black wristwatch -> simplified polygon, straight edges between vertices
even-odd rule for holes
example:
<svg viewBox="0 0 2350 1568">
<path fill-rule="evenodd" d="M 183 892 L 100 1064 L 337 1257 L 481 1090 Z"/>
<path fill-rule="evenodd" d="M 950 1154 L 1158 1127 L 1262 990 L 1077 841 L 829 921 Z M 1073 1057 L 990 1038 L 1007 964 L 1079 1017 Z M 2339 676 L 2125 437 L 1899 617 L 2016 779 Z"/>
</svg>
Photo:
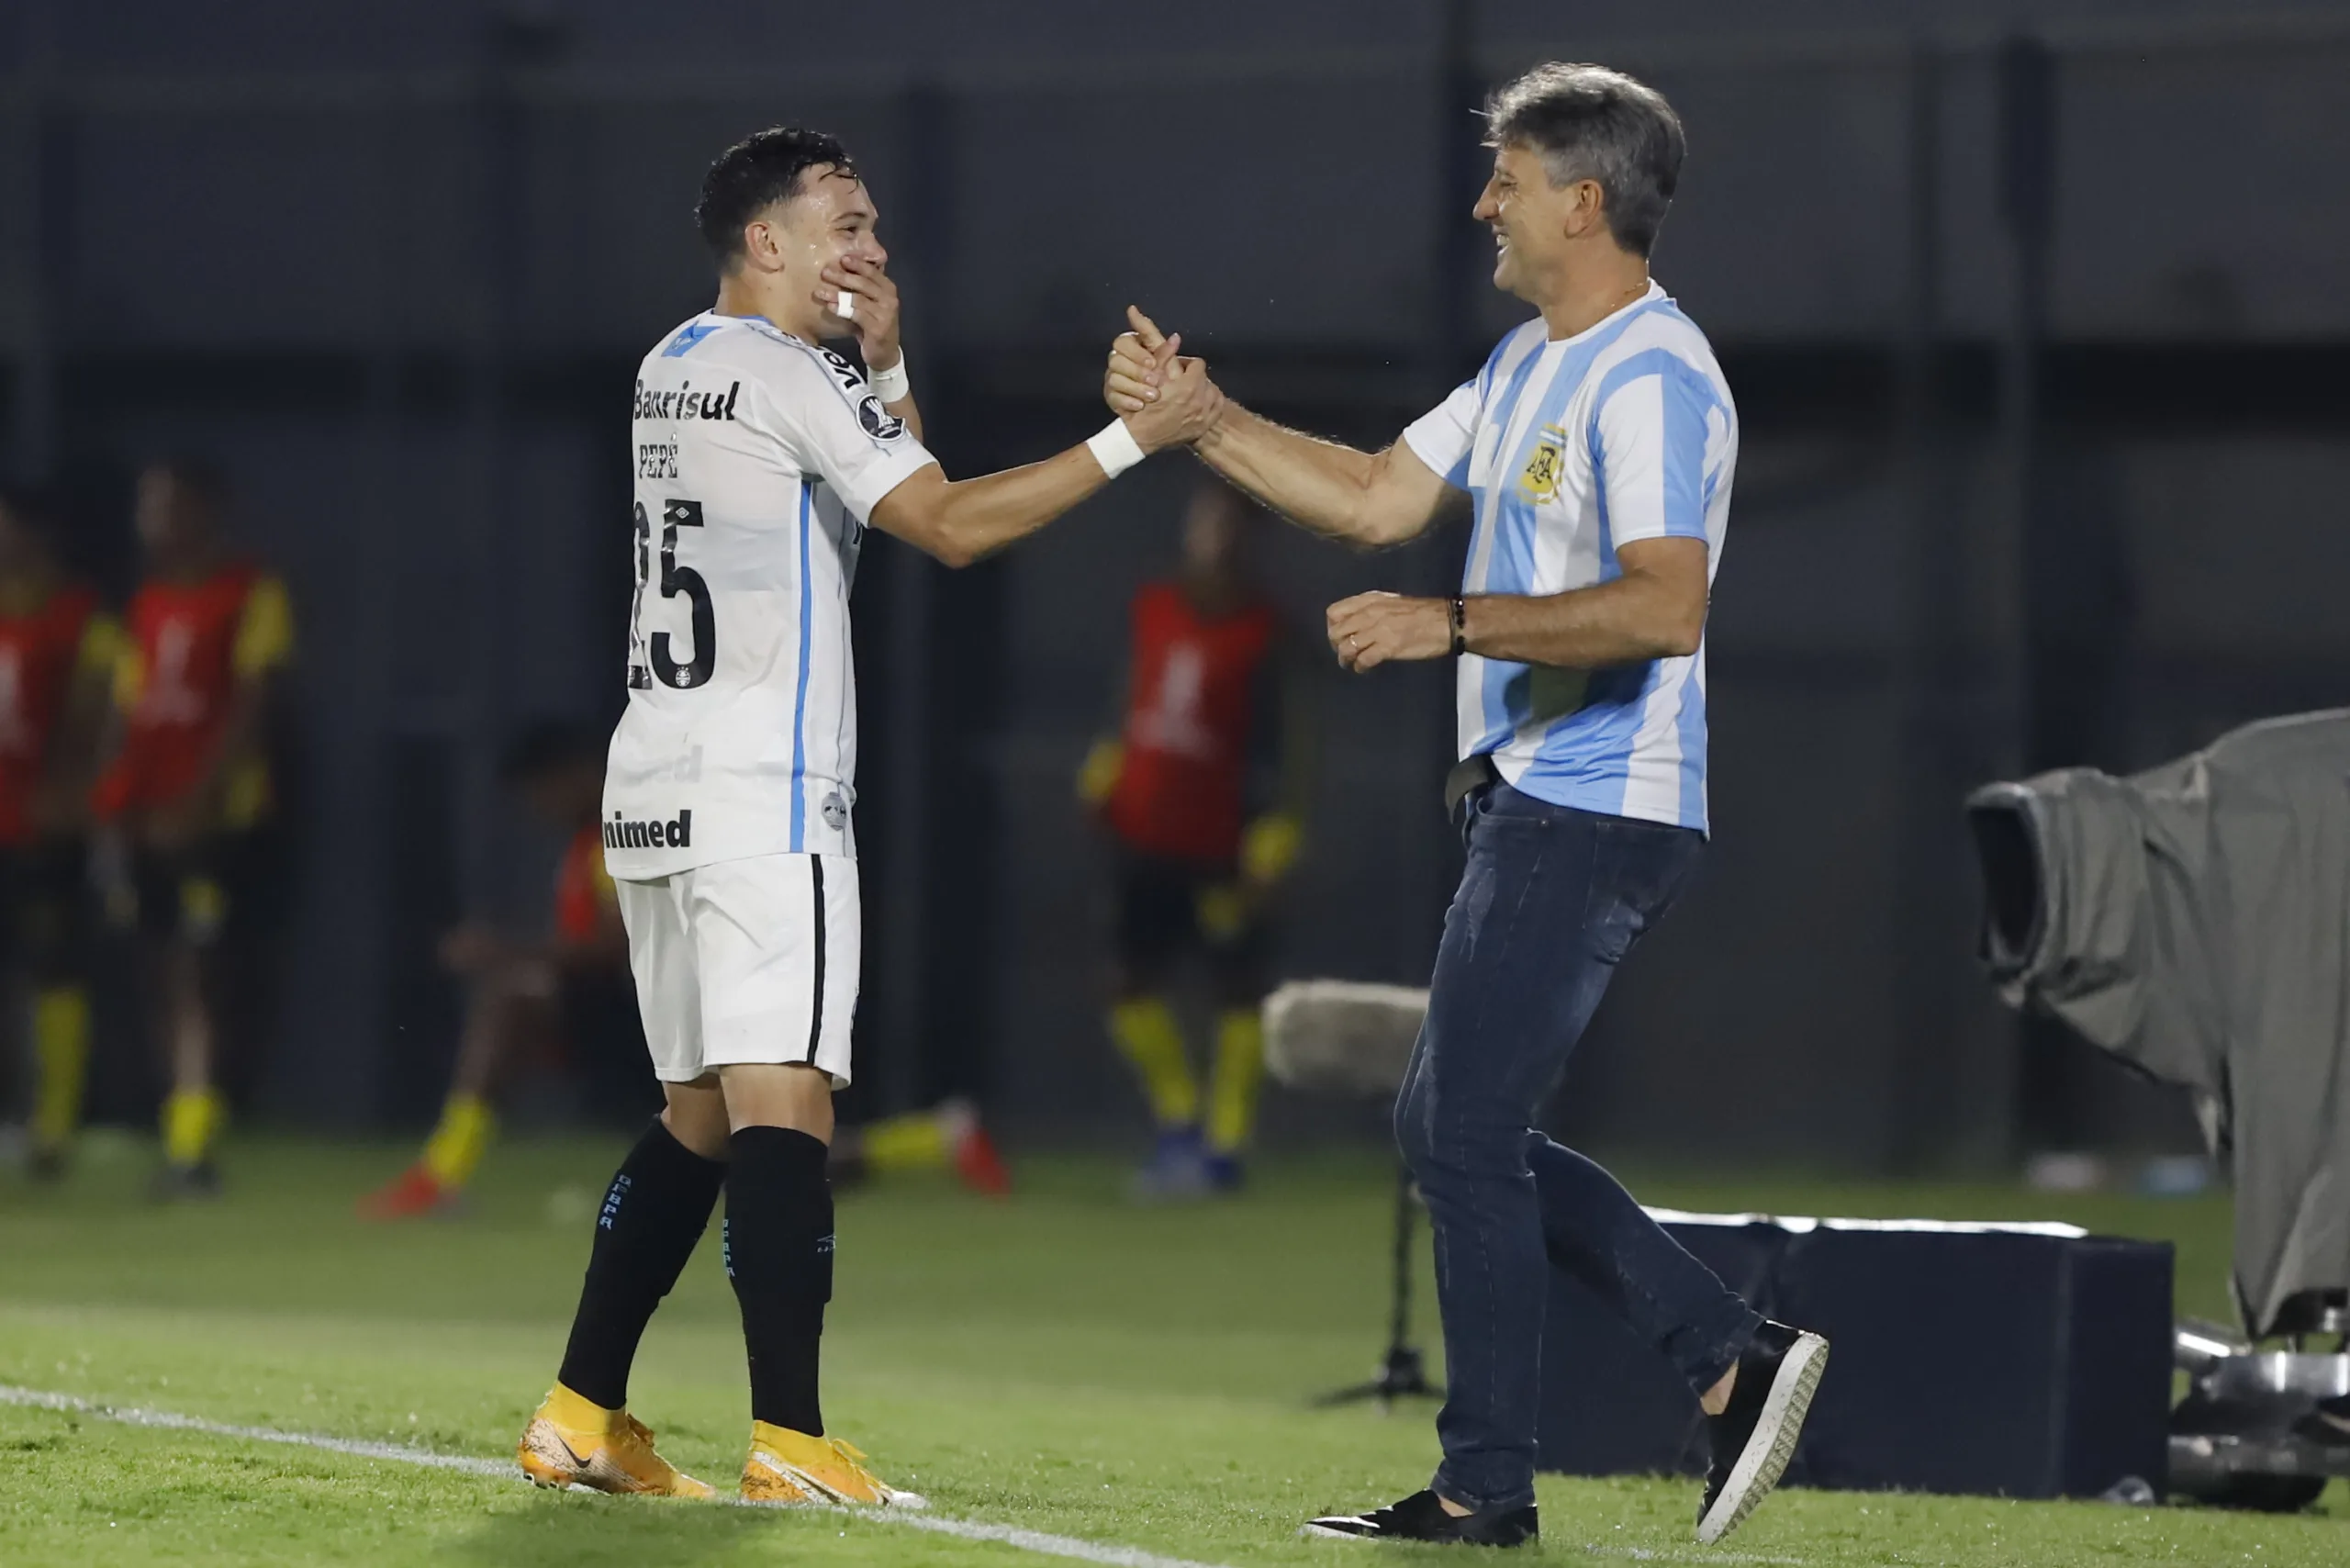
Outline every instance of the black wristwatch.
<svg viewBox="0 0 2350 1568">
<path fill-rule="evenodd" d="M 1449 601 L 1449 624 L 1451 630 L 1450 651 L 1453 656 L 1460 656 L 1467 651 L 1465 626 L 1465 599 L 1455 595 Z"/>
</svg>

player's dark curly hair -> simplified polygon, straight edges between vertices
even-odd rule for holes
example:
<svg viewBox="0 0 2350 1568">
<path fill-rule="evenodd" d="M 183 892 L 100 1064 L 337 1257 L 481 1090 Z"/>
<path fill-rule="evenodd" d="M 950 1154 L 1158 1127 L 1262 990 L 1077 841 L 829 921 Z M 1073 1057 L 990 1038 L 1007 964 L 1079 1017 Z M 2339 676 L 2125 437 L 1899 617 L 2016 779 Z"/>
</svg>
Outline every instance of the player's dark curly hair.
<svg viewBox="0 0 2350 1568">
<path fill-rule="evenodd" d="M 832 135 L 798 127 L 776 127 L 755 132 L 722 151 L 705 174 L 695 216 L 701 237 L 722 270 L 730 268 L 743 256 L 744 227 L 767 207 L 799 194 L 802 176 L 812 169 L 834 168 L 855 178 L 858 174 L 843 143 Z"/>
<path fill-rule="evenodd" d="M 1595 64 L 1551 62 L 1540 65 L 1493 91 L 1484 106 L 1490 147 L 1527 146 L 1539 154 L 1553 187 L 1587 178 L 1598 182 L 1604 196 L 1603 215 L 1618 246 L 1642 257 L 1649 255 L 1675 191 L 1685 151 L 1685 135 L 1678 116 L 1660 93 L 1625 73 Z"/>
</svg>

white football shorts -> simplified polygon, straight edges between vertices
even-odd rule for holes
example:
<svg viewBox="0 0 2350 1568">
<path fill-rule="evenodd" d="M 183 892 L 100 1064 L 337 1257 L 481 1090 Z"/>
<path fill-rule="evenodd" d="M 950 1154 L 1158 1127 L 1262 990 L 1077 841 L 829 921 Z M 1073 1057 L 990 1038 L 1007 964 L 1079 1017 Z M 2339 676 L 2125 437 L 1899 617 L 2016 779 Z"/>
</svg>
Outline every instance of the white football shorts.
<svg viewBox="0 0 2350 1568">
<path fill-rule="evenodd" d="M 851 1034 L 859 985 L 861 922 L 857 864 L 852 857 L 787 853 L 715 862 L 646 881 L 615 880 L 643 1022 L 656 1076 L 666 1082 L 688 1082 L 727 1065 L 809 1063 L 829 1074 L 836 1090 L 851 1081 Z"/>
</svg>

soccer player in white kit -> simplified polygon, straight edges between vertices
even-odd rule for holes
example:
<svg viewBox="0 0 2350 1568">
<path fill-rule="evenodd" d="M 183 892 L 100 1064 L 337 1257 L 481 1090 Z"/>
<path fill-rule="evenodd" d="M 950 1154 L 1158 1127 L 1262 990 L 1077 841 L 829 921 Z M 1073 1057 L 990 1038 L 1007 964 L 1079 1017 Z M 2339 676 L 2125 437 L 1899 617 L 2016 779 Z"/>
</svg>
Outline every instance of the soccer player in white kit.
<svg viewBox="0 0 2350 1568">
<path fill-rule="evenodd" d="M 762 1502 L 916 1504 L 873 1475 L 854 1448 L 826 1435 L 818 1397 L 819 1339 L 831 1285 L 834 1225 L 825 1169 L 834 1091 L 848 1083 L 861 930 L 854 842 L 855 702 L 847 596 L 867 527 L 890 532 L 951 566 L 965 565 L 1045 525 L 1152 450 L 1190 440 L 1212 419 L 1218 398 L 1196 363 L 1165 356 L 1170 396 L 1045 462 L 951 484 L 925 448 L 899 340 L 899 308 L 869 195 L 842 144 L 820 132 L 778 128 L 756 133 L 722 153 L 705 176 L 696 218 L 721 274 L 717 305 L 672 330 L 643 361 L 632 398 L 635 592 L 625 666 L 629 702 L 608 753 L 604 834 L 665 1111 L 622 1162 L 599 1211 L 589 1264 L 559 1379 L 520 1439 L 520 1463 L 540 1484 L 705 1497 L 714 1490 L 667 1465 L 625 1406 L 628 1372 L 643 1328 L 691 1255 L 723 1186 L 725 1263 L 742 1308 L 755 1418 L 742 1495 Z M 871 375 L 819 341 L 854 335 Z"/>
</svg>

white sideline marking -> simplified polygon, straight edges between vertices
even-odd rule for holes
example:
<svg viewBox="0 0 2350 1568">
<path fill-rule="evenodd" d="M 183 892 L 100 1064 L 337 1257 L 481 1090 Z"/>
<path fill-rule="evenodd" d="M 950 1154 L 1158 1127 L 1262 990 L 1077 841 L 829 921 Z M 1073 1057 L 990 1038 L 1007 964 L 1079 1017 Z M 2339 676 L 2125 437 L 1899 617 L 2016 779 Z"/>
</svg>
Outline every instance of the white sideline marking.
<svg viewBox="0 0 2350 1568">
<path fill-rule="evenodd" d="M 409 1446 L 218 1422 L 168 1411 L 103 1404 L 64 1394 L 0 1384 L 0 1405 L 33 1407 L 86 1416 L 120 1424 L 297 1447 L 450 1471 L 529 1484 L 512 1462 L 443 1454 Z M 892 1509 L 841 1509 L 841 1514 L 857 1520 L 893 1524 L 968 1540 L 1002 1543 L 1040 1554 L 1073 1559 L 1120 1568 L 1220 1568 L 1212 1564 L 1024 1529 Z M 1630 1560 L 1777 1565 L 1802 1568 L 1804 1559 L 1718 1551 L 1695 1551 L 1559 1542 L 1588 1555 Z M 722 1499 L 743 1506 L 765 1506 L 735 1499 Z"/>
<path fill-rule="evenodd" d="M 194 1432 L 210 1436 L 294 1446 L 425 1467 L 455 1471 L 528 1485 L 514 1462 L 438 1453 L 408 1446 L 217 1422 L 172 1412 L 103 1404 L 67 1394 L 0 1384 L 0 1404 L 77 1414 L 132 1426 Z M 1218 1567 L 1128 1547 L 1102 1544 L 1031 1529 L 888 1509 L 840 1511 L 846 1518 L 903 1526 L 968 1540 L 996 1542 L 1038 1553 L 1123 1568 L 1214 1568 Z"/>
<path fill-rule="evenodd" d="M 515 1467 L 487 1460 L 440 1454 L 412 1447 L 215 1422 L 171 1412 L 103 1405 L 71 1395 L 0 1384 L 0 1404 L 85 1415 L 123 1424 L 157 1428 L 191 1431 L 212 1436 L 299 1446 L 352 1455 L 504 1478 L 520 1475 Z"/>
</svg>

